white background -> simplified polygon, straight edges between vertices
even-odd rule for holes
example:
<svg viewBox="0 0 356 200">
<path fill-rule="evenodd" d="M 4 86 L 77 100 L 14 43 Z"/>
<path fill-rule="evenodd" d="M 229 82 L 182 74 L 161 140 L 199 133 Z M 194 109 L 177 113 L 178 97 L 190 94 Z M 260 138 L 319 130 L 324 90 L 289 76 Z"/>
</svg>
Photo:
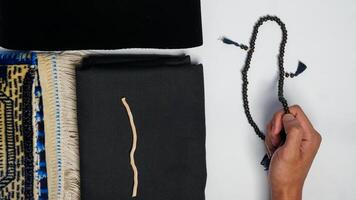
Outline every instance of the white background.
<svg viewBox="0 0 356 200">
<path fill-rule="evenodd" d="M 169 51 L 149 50 L 149 52 L 166 53 L 189 53 L 196 62 L 203 63 L 205 68 L 208 178 L 206 193 L 207 200 L 256 200 L 269 199 L 269 190 L 266 175 L 259 163 L 265 153 L 264 145 L 255 135 L 254 131 L 247 122 L 242 105 L 240 71 L 244 63 L 246 52 L 235 47 L 222 44 L 218 39 L 224 35 L 238 42 L 248 44 L 254 24 L 259 17 L 267 14 L 279 16 L 287 26 L 289 37 L 286 49 L 285 64 L 286 71 L 295 71 L 299 60 L 307 64 L 308 68 L 300 77 L 286 80 L 285 95 L 290 104 L 298 104 L 302 106 L 316 128 L 323 137 L 323 142 L 305 184 L 303 197 L 307 200 L 356 200 L 356 105 L 356 69 L 356 1 L 352 0 L 245 0 L 202 0 L 202 11 L 204 35 L 204 46 L 188 50 Z M 277 57 L 281 35 L 279 27 L 271 22 L 262 27 L 257 41 L 255 54 L 250 71 L 250 97 L 252 113 L 258 124 L 263 130 L 275 111 L 281 108 L 277 98 L 276 78 L 277 72 Z M 125 50 L 120 52 L 147 53 L 147 50 Z"/>
<path fill-rule="evenodd" d="M 202 0 L 202 5 L 204 36 L 204 47 L 188 51 L 205 66 L 206 98 L 208 182 L 206 192 L 207 200 L 257 200 L 268 199 L 268 185 L 265 173 L 259 163 L 264 153 L 264 146 L 247 122 L 242 105 L 240 71 L 244 63 L 246 52 L 235 47 L 222 44 L 217 40 L 223 34 L 238 42 L 248 44 L 254 24 L 260 16 L 268 14 L 279 16 L 286 24 L 289 34 L 284 65 L 287 71 L 295 71 L 299 60 L 305 62 L 309 68 L 299 77 L 286 80 L 285 95 L 290 104 L 300 104 L 324 139 L 305 184 L 303 197 L 307 200 L 352 200 L 356 198 L 356 71 L 356 0 L 300 0 L 296 1 L 274 0 Z M 281 108 L 277 100 L 276 76 L 278 71 L 276 58 L 281 36 L 279 27 L 271 22 L 262 27 L 256 45 L 256 52 L 251 66 L 250 91 L 252 113 L 261 128 L 265 129 L 265 125 L 272 116 L 273 112 Z"/>
</svg>

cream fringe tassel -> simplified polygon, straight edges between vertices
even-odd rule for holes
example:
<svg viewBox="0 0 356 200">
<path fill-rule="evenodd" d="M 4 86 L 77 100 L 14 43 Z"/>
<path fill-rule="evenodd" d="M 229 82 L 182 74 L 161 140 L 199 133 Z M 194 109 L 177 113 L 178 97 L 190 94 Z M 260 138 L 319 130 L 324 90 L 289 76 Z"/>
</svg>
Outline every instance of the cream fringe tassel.
<svg viewBox="0 0 356 200">
<path fill-rule="evenodd" d="M 38 64 L 39 74 L 43 95 L 45 130 L 47 171 L 48 177 L 48 192 L 50 200 L 80 200 L 80 184 L 79 161 L 79 144 L 77 125 L 76 102 L 76 91 L 75 68 L 80 62 L 85 53 L 64 52 L 66 53 L 38 53 Z"/>
<path fill-rule="evenodd" d="M 122 102 L 126 109 L 129 119 L 132 131 L 132 138 L 133 136 L 132 143 L 132 148 L 130 154 L 130 163 L 133 171 L 134 177 L 134 183 L 133 188 L 132 197 L 136 197 L 137 196 L 138 184 L 138 171 L 137 167 L 135 163 L 135 153 L 137 146 L 137 132 L 136 127 L 134 122 L 134 118 L 129 105 L 126 100 L 126 98 L 121 98 Z"/>
</svg>

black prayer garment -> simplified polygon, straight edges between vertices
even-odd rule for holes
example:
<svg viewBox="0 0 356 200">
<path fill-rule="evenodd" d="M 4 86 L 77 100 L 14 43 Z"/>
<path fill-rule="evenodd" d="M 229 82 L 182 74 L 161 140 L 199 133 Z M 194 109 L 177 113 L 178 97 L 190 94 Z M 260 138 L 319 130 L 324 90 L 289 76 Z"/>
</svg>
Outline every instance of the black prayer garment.
<svg viewBox="0 0 356 200">
<path fill-rule="evenodd" d="M 80 155 L 81 197 L 85 200 L 110 199 L 126 200 L 133 198 L 135 183 L 137 183 L 136 200 L 205 200 L 206 170 L 204 93 L 203 70 L 201 65 L 191 64 L 189 56 L 131 55 L 120 55 L 118 56 L 92 56 L 85 59 L 77 71 L 77 94 Z M 135 182 L 135 175 L 131 155 L 134 144 L 134 127 L 137 135 L 136 150 L 133 157 L 137 168 L 138 178 Z M 124 99 L 131 110 L 124 106 Z"/>
<path fill-rule="evenodd" d="M 17 0 L 0 0 L 0 46 L 11 49 L 28 50 L 67 50 L 92 49 L 148 48 L 186 48 L 200 46 L 202 42 L 201 13 L 200 8 L 200 0 L 54 0 L 50 1 L 46 0 L 27 1 Z"/>
</svg>

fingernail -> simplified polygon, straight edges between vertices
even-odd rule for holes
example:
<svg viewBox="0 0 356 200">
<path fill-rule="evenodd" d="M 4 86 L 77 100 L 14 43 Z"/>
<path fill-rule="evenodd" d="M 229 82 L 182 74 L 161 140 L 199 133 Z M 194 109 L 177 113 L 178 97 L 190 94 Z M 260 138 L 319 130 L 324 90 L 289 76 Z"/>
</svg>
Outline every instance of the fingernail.
<svg viewBox="0 0 356 200">
<path fill-rule="evenodd" d="M 291 114 L 286 114 L 283 116 L 283 120 L 286 121 L 291 121 L 295 119 L 295 117 Z"/>
</svg>

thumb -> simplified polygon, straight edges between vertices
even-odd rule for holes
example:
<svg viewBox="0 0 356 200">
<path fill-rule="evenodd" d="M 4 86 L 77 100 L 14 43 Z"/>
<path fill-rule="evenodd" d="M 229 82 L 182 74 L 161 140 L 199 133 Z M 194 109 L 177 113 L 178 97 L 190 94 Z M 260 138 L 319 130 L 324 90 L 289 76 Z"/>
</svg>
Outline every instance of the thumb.
<svg viewBox="0 0 356 200">
<path fill-rule="evenodd" d="M 291 114 L 285 114 L 283 117 L 283 123 L 284 129 L 287 135 L 285 143 L 285 147 L 291 149 L 289 150 L 294 150 L 299 149 L 300 146 L 302 141 L 302 128 L 298 120 Z"/>
</svg>

